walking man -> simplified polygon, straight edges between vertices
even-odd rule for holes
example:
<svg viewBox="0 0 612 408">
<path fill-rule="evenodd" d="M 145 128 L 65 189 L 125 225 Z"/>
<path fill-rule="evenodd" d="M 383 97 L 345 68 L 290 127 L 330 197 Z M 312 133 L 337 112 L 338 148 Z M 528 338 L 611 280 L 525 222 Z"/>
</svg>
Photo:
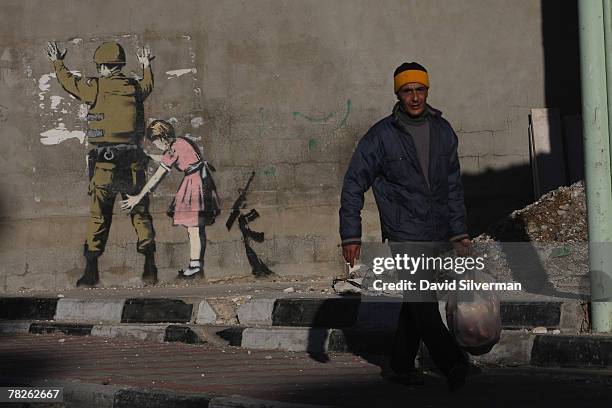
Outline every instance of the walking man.
<svg viewBox="0 0 612 408">
<path fill-rule="evenodd" d="M 63 89 L 87 105 L 89 109 L 86 118 L 88 122 L 87 140 L 94 147 L 88 154 L 88 164 L 90 183 L 88 192 L 92 199 L 89 222 L 84 250 L 87 265 L 84 274 L 77 282 L 77 286 L 94 286 L 99 282 L 98 259 L 104 251 L 111 227 L 115 199 L 118 193 L 125 199 L 127 194 L 137 194 L 146 183 L 146 166 L 147 158 L 141 146 L 144 134 L 144 101 L 153 90 L 153 76 L 150 64 L 152 57 L 148 48 L 138 50 L 137 56 L 143 70 L 143 77 L 139 80 L 124 75 L 121 71 L 126 62 L 126 56 L 122 46 L 114 42 L 105 42 L 97 48 L 93 58 L 100 76 L 88 78 L 73 75 L 64 64 L 65 50 L 61 51 L 55 42 L 49 42 L 47 49 L 47 55 L 53 64 L 57 78 Z M 146 196 L 130 213 L 133 226 L 138 237 L 137 250 L 146 257 L 142 278 L 145 283 L 152 284 L 157 283 L 157 269 L 155 263 L 155 235 L 149 208 L 149 200 Z"/>
<path fill-rule="evenodd" d="M 428 105 L 427 100 L 430 84 L 427 71 L 422 65 L 413 62 L 400 65 L 394 72 L 394 90 L 398 100 L 391 114 L 374 125 L 360 141 L 353 155 L 344 178 L 339 215 L 344 260 L 352 266 L 361 253 L 361 213 L 364 203 L 364 193 L 372 186 L 380 217 L 383 241 L 389 242 L 393 253 L 402 251 L 414 257 L 422 255 L 436 255 L 436 243 L 452 241 L 459 256 L 466 256 L 470 243 L 467 231 L 463 189 L 457 150 L 458 140 L 450 124 L 441 116 L 441 112 Z M 438 310 L 438 303 L 434 293 L 425 292 L 420 299 L 404 299 L 390 361 L 391 371 L 383 371 L 383 376 L 390 380 L 407 383 L 414 379 L 414 363 L 421 339 L 425 343 L 435 364 L 446 376 L 451 391 L 462 386 L 469 367 L 463 354 L 444 325 Z"/>
</svg>

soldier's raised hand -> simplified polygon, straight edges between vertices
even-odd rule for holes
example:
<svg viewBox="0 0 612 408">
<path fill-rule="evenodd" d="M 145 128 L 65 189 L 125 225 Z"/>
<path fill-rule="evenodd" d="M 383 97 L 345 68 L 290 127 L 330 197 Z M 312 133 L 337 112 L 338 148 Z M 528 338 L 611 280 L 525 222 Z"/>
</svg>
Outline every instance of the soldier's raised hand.
<svg viewBox="0 0 612 408">
<path fill-rule="evenodd" d="M 53 62 L 64 59 L 65 56 L 67 52 L 67 49 L 61 50 L 59 48 L 56 42 L 52 41 L 53 42 L 48 42 L 46 49 L 46 53 L 47 53 L 49 59 Z"/>
<path fill-rule="evenodd" d="M 149 66 L 151 61 L 154 57 L 151 56 L 151 51 L 149 47 L 145 45 L 145 47 L 138 49 L 136 53 L 139 63 L 145 68 Z"/>
</svg>

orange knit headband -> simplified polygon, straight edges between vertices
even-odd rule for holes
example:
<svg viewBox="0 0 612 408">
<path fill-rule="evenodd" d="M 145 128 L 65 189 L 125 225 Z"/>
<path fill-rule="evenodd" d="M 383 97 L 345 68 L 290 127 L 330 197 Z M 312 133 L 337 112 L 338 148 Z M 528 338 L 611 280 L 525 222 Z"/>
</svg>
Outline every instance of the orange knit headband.
<svg viewBox="0 0 612 408">
<path fill-rule="evenodd" d="M 429 80 L 427 72 L 419 70 L 406 70 L 397 74 L 394 78 L 394 90 L 396 94 L 403 85 L 409 83 L 420 83 L 424 85 L 429 89 Z"/>
</svg>

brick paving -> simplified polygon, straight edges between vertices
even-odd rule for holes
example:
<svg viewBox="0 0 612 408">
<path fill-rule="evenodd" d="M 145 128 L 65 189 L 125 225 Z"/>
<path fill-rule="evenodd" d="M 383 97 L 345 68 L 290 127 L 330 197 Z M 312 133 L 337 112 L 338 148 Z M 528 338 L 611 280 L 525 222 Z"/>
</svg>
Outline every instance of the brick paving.
<svg viewBox="0 0 612 408">
<path fill-rule="evenodd" d="M 492 369 L 473 379 L 460 396 L 448 395 L 444 380 L 432 376 L 424 386 L 412 388 L 387 383 L 379 377 L 380 367 L 362 357 L 344 353 L 332 354 L 326 363 L 318 362 L 306 353 L 255 350 L 250 352 L 241 348 L 177 343 L 160 343 L 90 337 L 65 336 L 60 334 L 42 335 L 24 335 L 0 336 L 0 375 L 5 385 L 11 385 L 11 378 L 48 379 L 137 387 L 143 389 L 168 390 L 187 393 L 234 394 L 270 400 L 353 407 L 393 407 L 412 402 L 422 407 L 455 406 L 549 406 L 543 402 L 555 401 L 555 406 L 591 406 L 585 403 L 612 399 L 612 371 L 598 371 L 575 373 L 556 370 L 510 369 Z"/>
</svg>

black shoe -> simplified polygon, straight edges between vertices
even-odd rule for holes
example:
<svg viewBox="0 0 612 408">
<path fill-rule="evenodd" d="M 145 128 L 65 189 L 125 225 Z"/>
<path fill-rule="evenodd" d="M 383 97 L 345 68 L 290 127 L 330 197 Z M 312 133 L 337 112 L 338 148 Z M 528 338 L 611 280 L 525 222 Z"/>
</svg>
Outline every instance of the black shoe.
<svg viewBox="0 0 612 408">
<path fill-rule="evenodd" d="M 465 386 L 465 382 L 466 378 L 470 372 L 470 365 L 463 363 L 455 365 L 453 368 L 451 368 L 447 375 L 447 381 L 448 387 L 450 392 L 456 392 Z"/>
<path fill-rule="evenodd" d="M 92 287 L 96 286 L 99 282 L 99 278 L 98 263 L 97 257 L 86 257 L 86 266 L 85 271 L 82 277 L 77 281 L 76 286 L 79 287 Z"/>
<path fill-rule="evenodd" d="M 157 273 L 158 273 L 154 258 L 154 253 L 146 253 L 145 256 L 145 261 L 143 273 L 142 280 L 145 285 L 154 285 L 158 282 Z"/>
<path fill-rule="evenodd" d="M 381 377 L 388 381 L 399 384 L 407 386 L 424 385 L 425 381 L 425 375 L 421 372 L 415 369 L 409 371 L 403 372 L 397 372 L 387 369 L 380 372 Z"/>
</svg>

